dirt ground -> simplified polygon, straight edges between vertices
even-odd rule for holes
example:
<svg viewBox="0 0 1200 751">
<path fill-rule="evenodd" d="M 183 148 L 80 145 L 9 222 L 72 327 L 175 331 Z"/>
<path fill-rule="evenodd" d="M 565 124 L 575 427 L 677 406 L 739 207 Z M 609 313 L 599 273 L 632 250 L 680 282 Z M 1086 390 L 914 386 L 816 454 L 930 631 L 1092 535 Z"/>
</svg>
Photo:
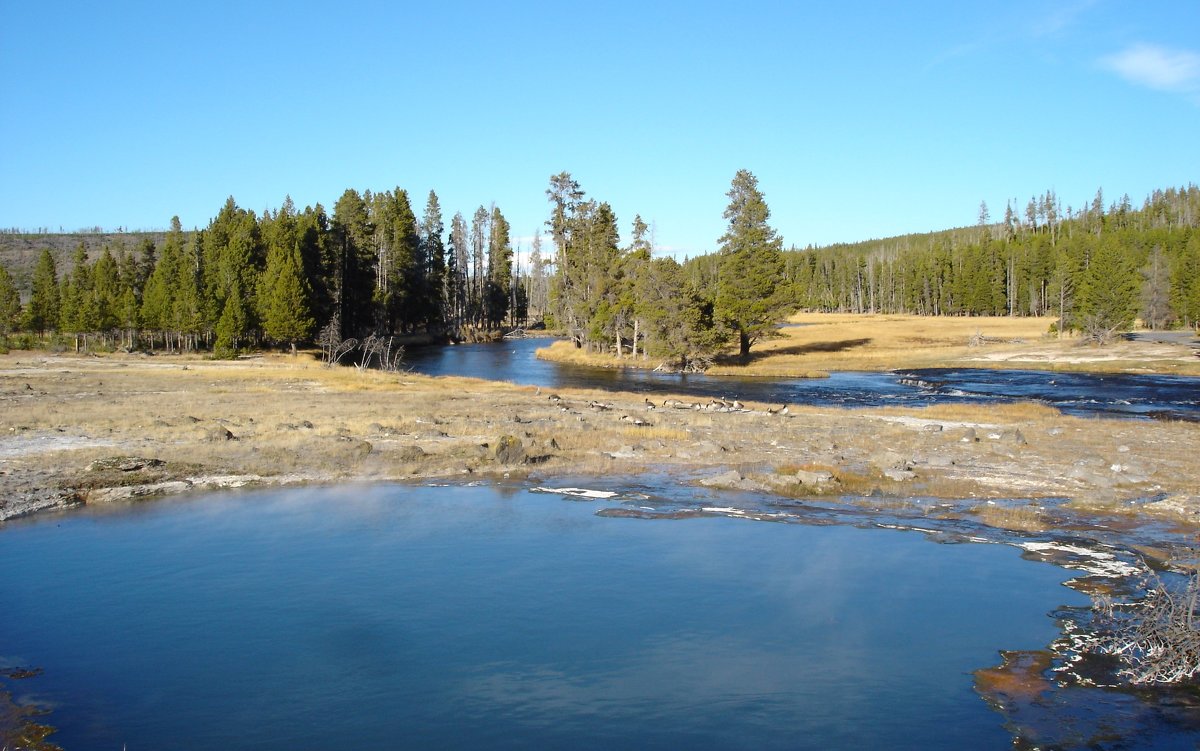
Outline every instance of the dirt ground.
<svg viewBox="0 0 1200 751">
<path fill-rule="evenodd" d="M 466 481 L 483 478 L 593 474 L 619 478 L 662 469 L 688 483 L 853 502 L 866 497 L 979 499 L 973 512 L 989 525 L 1036 530 L 1050 523 L 1045 498 L 1068 498 L 1076 508 L 1193 522 L 1200 520 L 1200 425 L 1174 422 L 1072 418 L 1040 405 L 884 409 L 790 408 L 785 415 L 771 405 L 747 404 L 737 410 L 706 404 L 669 406 L 656 396 L 653 410 L 641 394 L 565 390 L 558 393 L 513 384 L 323 367 L 306 356 L 266 356 L 234 361 L 147 355 L 60 356 L 23 352 L 0 356 L 0 520 L 83 504 L 100 504 L 221 487 L 423 479 Z"/>
</svg>

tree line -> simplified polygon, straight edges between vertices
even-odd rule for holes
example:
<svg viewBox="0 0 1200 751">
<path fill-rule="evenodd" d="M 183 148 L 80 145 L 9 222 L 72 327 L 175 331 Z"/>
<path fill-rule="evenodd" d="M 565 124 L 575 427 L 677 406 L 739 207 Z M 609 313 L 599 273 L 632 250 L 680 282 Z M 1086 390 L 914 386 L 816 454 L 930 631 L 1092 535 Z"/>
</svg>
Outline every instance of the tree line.
<svg viewBox="0 0 1200 751">
<path fill-rule="evenodd" d="M 1193 185 L 1156 191 L 1137 209 L 1126 195 L 1106 207 L 1101 190 L 1081 209 L 1064 208 L 1052 190 L 1030 200 L 1021 217 L 1009 202 L 1002 221 L 992 223 L 986 204 L 982 204 L 977 226 L 934 233 L 787 252 L 784 272 L 795 306 L 819 311 L 901 313 L 924 315 L 976 315 L 1057 316 L 1061 331 L 1075 330 L 1100 340 L 1129 327 L 1139 318 L 1147 328 L 1200 327 L 1200 189 Z M 701 283 L 717 274 L 714 259 L 696 258 L 691 273 Z"/>
<path fill-rule="evenodd" d="M 770 212 L 753 173 L 741 169 L 735 176 L 727 195 L 730 201 L 723 217 L 729 222 L 713 261 L 717 276 L 710 284 L 691 278 L 673 257 L 653 258 L 647 223 L 637 214 L 632 221 L 628 244 L 621 245 L 616 217 L 608 203 L 589 198 L 567 171 L 552 177 L 546 193 L 552 210 L 547 224 L 558 254 L 549 297 L 555 324 L 580 347 L 622 357 L 648 357 L 671 362 L 680 370 L 703 370 L 711 361 L 714 353 L 730 339 L 737 339 L 741 356 L 747 355 L 754 341 L 771 328 L 791 305 L 785 280 L 782 241 L 768 223 Z"/>
<path fill-rule="evenodd" d="M 530 289 L 518 283 L 509 224 L 498 207 L 478 208 L 469 224 L 460 212 L 453 217 L 447 237 L 436 192 L 430 191 L 421 219 L 416 218 L 406 190 L 378 192 L 345 190 L 330 214 L 319 204 L 298 211 L 289 196 L 278 210 L 267 210 L 260 216 L 237 205 L 232 196 L 205 228 L 185 234 L 176 216 L 161 244 L 145 239 L 134 249 L 105 247 L 99 257 L 91 260 L 81 243 L 75 251 L 69 272 L 60 275 L 50 249 L 42 250 L 32 276 L 28 303 L 23 305 L 9 273 L 0 265 L 0 336 L 23 330 L 40 336 L 62 334 L 129 348 L 146 346 L 185 351 L 208 349 L 225 357 L 246 347 L 266 344 L 291 345 L 323 338 L 347 339 L 424 332 L 457 336 L 474 329 L 493 329 L 526 319 Z"/>
<path fill-rule="evenodd" d="M 134 250 L 107 248 L 93 261 L 80 245 L 68 273 L 59 275 L 50 250 L 43 251 L 34 270 L 28 304 L 22 305 L 9 273 L 0 266 L 0 336 L 19 331 L 103 338 L 109 345 L 234 353 L 247 346 L 317 342 L 333 351 L 344 340 L 421 332 L 454 337 L 524 323 L 532 311 L 586 350 L 668 362 L 680 370 L 703 370 L 722 346 L 734 341 L 741 357 L 790 310 L 958 315 L 1055 315 L 1060 333 L 1072 329 L 1102 342 L 1140 318 L 1150 328 L 1200 325 L 1200 188 L 1157 190 L 1136 210 L 1127 196 L 1106 207 L 1101 192 L 1081 209 L 1064 208 L 1052 190 L 1029 201 L 1022 218 L 1009 202 L 1002 221 L 993 222 L 984 203 L 976 226 L 831 247 L 782 250 L 782 240 L 769 224 L 770 210 L 753 174 L 741 169 L 731 182 L 719 252 L 680 262 L 654 255 L 646 221 L 635 215 L 623 245 L 611 204 L 589 197 L 569 172 L 553 175 L 546 191 L 553 253 L 546 258 L 537 232 L 525 270 L 513 255 L 509 223 L 497 206 L 477 208 L 470 219 L 455 213 L 447 233 L 437 195 L 431 190 L 419 220 L 405 190 L 343 193 L 330 217 L 320 204 L 297 211 L 291 200 L 258 216 L 229 199 L 205 229 L 184 233 L 177 218 L 161 243 L 144 238 Z"/>
</svg>

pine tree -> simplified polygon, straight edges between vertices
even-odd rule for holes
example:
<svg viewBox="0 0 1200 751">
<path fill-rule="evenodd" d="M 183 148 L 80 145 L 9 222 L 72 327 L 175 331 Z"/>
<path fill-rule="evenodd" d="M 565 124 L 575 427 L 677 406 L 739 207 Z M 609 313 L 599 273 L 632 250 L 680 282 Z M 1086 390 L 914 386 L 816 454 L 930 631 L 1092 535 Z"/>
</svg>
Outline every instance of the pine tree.
<svg viewBox="0 0 1200 751">
<path fill-rule="evenodd" d="M 774 329 L 780 316 L 787 310 L 787 302 L 783 297 L 784 285 L 780 284 L 783 274 L 782 241 L 767 222 L 770 212 L 753 174 L 746 170 L 738 170 L 727 195 L 731 201 L 723 215 L 729 223 L 727 231 L 720 239 L 720 263 L 716 302 L 717 315 L 738 332 L 740 356 L 748 356 L 752 345 L 758 337 Z"/>
<path fill-rule="evenodd" d="M 493 206 L 490 216 L 489 227 L 487 280 L 485 286 L 485 317 L 490 328 L 499 328 L 508 314 L 511 289 L 511 267 L 513 255 L 510 238 L 510 226 L 498 207 Z"/>
<path fill-rule="evenodd" d="M 1082 272 L 1078 308 L 1082 328 L 1086 336 L 1100 344 L 1107 343 L 1116 333 L 1127 330 L 1132 326 L 1137 311 L 1139 286 L 1137 272 L 1114 236 L 1108 235 L 1100 240 L 1087 268 Z"/>
<path fill-rule="evenodd" d="M 310 292 L 302 271 L 299 250 L 295 245 L 290 252 L 280 248 L 272 248 L 264 275 L 266 282 L 259 294 L 264 333 L 269 339 L 290 344 L 294 353 L 296 343 L 309 337 L 316 323 L 310 312 Z"/>
<path fill-rule="evenodd" d="M 453 326 L 456 330 L 463 325 L 466 316 L 468 289 L 468 270 L 469 232 L 464 218 L 461 212 L 457 212 L 452 219 L 450 234 L 450 251 L 448 255 L 448 266 L 446 290 L 447 307 L 451 312 Z"/>
<path fill-rule="evenodd" d="M 1200 232 L 1193 231 L 1190 240 L 1180 251 L 1172 266 L 1171 281 L 1171 305 L 1175 314 L 1184 325 L 1195 329 L 1200 333 Z"/>
<path fill-rule="evenodd" d="M 216 329 L 216 339 L 213 352 L 219 357 L 232 357 L 237 354 L 238 349 L 248 327 L 248 318 L 240 287 L 240 282 L 235 280 L 226 301 Z"/>
<path fill-rule="evenodd" d="M 33 273 L 31 299 L 26 311 L 26 329 L 35 331 L 42 335 L 48 330 L 57 331 L 59 327 L 61 307 L 56 265 L 48 247 L 41 254 Z"/>
<path fill-rule="evenodd" d="M 441 326 L 448 316 L 447 275 L 446 251 L 443 239 L 444 227 L 440 205 L 436 193 L 430 189 L 421 226 L 421 242 L 422 254 L 426 261 L 425 286 L 423 293 L 424 323 Z"/>
<path fill-rule="evenodd" d="M 4 266 L 0 264 L 0 338 L 5 338 L 19 326 L 22 311 L 20 297 L 10 274 Z"/>
<path fill-rule="evenodd" d="M 142 296 L 141 317 L 143 324 L 150 329 L 164 334 L 173 328 L 172 314 L 180 265 L 182 261 L 184 240 L 179 218 L 176 216 L 171 219 L 171 229 L 167 236 L 160 254 L 146 281 Z"/>
<path fill-rule="evenodd" d="M 95 307 L 95 317 L 96 331 L 109 332 L 120 327 L 119 302 L 121 294 L 121 284 L 118 263 L 107 246 L 92 267 L 92 291 Z"/>
<path fill-rule="evenodd" d="M 347 189 L 335 205 L 331 228 L 334 261 L 332 282 L 334 316 L 341 328 L 339 335 L 343 338 L 355 337 L 370 331 L 375 326 L 375 317 L 372 307 L 375 274 L 373 270 L 377 260 L 372 244 L 374 230 L 369 214 L 366 200 L 355 190 Z"/>
</svg>

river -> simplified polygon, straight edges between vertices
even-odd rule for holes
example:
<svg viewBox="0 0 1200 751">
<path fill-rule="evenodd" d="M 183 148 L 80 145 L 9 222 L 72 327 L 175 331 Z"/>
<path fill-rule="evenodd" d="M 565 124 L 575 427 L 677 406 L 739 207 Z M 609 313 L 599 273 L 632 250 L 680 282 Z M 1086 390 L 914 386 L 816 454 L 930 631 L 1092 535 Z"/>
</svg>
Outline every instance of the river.
<svg viewBox="0 0 1200 751">
<path fill-rule="evenodd" d="M 432 375 L 453 375 L 509 381 L 552 389 L 574 387 L 653 393 L 691 394 L 697 397 L 729 398 L 772 404 L 804 404 L 855 407 L 878 406 L 921 406 L 943 403 L 986 403 L 1029 400 L 1046 404 L 1072 415 L 1138 417 L 1200 421 L 1200 379 L 1181 376 L 1068 373 L 1045 371 L 976 369 L 930 369 L 887 372 L 833 372 L 828 378 L 800 379 L 718 377 L 693 374 L 658 373 L 645 370 L 588 368 L 537 360 L 535 350 L 549 345 L 549 339 L 529 338 L 501 342 L 412 349 L 406 353 L 405 365 L 416 372 Z"/>
<path fill-rule="evenodd" d="M 12 523 L 0 533 L 3 660 L 44 669 L 39 677 L 12 684 L 52 707 L 53 739 L 69 750 L 330 748 L 596 749 L 1011 748 L 1011 735 L 973 688 L 972 670 L 998 663 L 997 648 L 1041 648 L 1058 633 L 1047 611 L 1087 599 L 1060 586 L 1070 574 L 1001 545 L 935 545 L 912 531 L 760 523 L 716 513 L 671 522 L 608 517 L 596 510 L 646 505 L 637 493 L 585 502 L 524 487 L 347 486 L 179 499 Z"/>
</svg>

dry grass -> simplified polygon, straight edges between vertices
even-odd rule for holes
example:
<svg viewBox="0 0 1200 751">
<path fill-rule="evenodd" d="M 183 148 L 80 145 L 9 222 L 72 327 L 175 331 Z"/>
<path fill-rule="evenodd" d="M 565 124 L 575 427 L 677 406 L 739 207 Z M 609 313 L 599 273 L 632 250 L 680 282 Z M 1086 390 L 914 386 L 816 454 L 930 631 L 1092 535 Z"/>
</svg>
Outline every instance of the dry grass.
<svg viewBox="0 0 1200 751">
<path fill-rule="evenodd" d="M 995 528 L 1034 533 L 1046 531 L 1049 527 L 1049 521 L 1039 508 L 1027 505 L 1023 506 L 1013 506 L 998 504 L 983 504 L 973 508 L 969 511 L 982 523 Z"/>
<path fill-rule="evenodd" d="M 728 350 L 708 372 L 714 375 L 793 377 L 821 377 L 831 371 L 864 371 L 957 366 L 1103 372 L 1154 372 L 1183 375 L 1200 375 L 1200 361 L 1192 350 L 1182 345 L 1122 342 L 1105 347 L 1082 346 L 1076 338 L 1056 339 L 1047 334 L 1054 317 L 932 317 L 893 315 L 799 313 L 791 317 L 779 336 L 756 342 L 748 362 L 741 362 Z M 660 362 L 584 352 L 565 342 L 558 342 L 539 351 L 539 357 L 565 363 L 597 367 L 656 367 Z M 984 342 L 971 347 L 972 340 Z"/>
<path fill-rule="evenodd" d="M 922 409 L 845 410 L 821 407 L 794 408 L 788 416 L 752 412 L 716 413 L 679 409 L 646 410 L 642 395 L 563 389 L 557 405 L 531 387 L 476 380 L 324 368 L 305 359 L 282 356 L 227 363 L 160 357 L 37 357 L 0 355 L 0 519 L 7 505 L 54 488 L 93 485 L 85 467 L 91 460 L 120 454 L 166 460 L 160 480 L 184 479 L 204 475 L 257 475 L 272 483 L 294 478 L 322 481 L 572 473 L 628 475 L 650 467 L 694 475 L 734 468 L 778 468 L 777 478 L 801 470 L 830 472 L 838 481 L 819 491 L 836 497 L 880 491 L 900 497 L 995 498 L 1062 496 L 1111 505 L 1161 493 L 1200 498 L 1200 468 L 1194 460 L 1200 427 L 1194 424 L 1069 418 L 1041 405 L 947 405 Z M 498 462 L 493 453 L 501 436 L 519 438 L 528 461 Z M 894 453 L 916 476 L 893 481 L 883 473 L 893 463 Z M 967 440 L 968 425 L 988 425 Z M 588 407 L 592 401 L 605 402 L 607 410 Z"/>
</svg>

